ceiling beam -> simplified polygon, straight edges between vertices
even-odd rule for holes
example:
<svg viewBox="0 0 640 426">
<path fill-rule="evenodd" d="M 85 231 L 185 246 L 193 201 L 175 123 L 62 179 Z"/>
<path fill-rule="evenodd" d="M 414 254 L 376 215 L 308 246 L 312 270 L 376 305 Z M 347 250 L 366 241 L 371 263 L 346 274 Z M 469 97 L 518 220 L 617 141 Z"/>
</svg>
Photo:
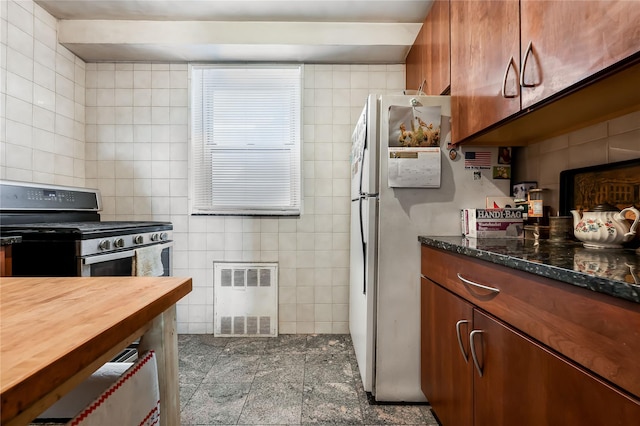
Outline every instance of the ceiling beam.
<svg viewBox="0 0 640 426">
<path fill-rule="evenodd" d="M 332 48 L 341 53 L 336 62 L 402 63 L 422 25 L 418 23 L 273 22 L 199 21 L 146 21 L 124 20 L 59 20 L 58 25 L 58 41 L 86 60 L 130 60 L 130 58 L 118 57 L 118 51 L 136 53 L 137 60 L 162 60 L 164 51 L 167 60 L 182 60 L 186 61 L 203 60 L 263 60 L 288 61 L 304 60 L 305 56 L 312 57 L 311 53 Z M 374 53 L 376 48 L 387 53 L 386 60 L 378 53 Z M 325 62 L 332 62 L 329 54 Z"/>
</svg>

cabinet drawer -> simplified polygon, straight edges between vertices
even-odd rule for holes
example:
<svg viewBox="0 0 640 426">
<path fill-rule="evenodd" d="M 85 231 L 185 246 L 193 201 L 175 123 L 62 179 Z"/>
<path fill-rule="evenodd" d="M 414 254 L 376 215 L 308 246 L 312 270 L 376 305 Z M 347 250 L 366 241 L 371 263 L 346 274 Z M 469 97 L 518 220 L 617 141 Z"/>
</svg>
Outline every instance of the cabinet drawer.
<svg viewBox="0 0 640 426">
<path fill-rule="evenodd" d="M 597 293 L 564 283 L 457 254 L 422 246 L 421 274 L 519 330 L 640 398 L 640 365 L 637 361 L 640 354 L 640 304 Z M 488 290 L 464 283 L 457 274 L 464 279 L 499 291 Z"/>
</svg>

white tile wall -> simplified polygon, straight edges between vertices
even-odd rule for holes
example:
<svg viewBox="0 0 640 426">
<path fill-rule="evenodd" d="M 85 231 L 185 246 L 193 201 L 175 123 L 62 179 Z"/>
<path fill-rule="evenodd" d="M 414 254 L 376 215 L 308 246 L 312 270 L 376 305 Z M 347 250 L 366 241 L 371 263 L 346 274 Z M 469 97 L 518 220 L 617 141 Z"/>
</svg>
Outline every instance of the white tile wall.
<svg viewBox="0 0 640 426">
<path fill-rule="evenodd" d="M 194 291 L 178 305 L 179 332 L 212 333 L 213 321 L 212 261 L 220 260 L 278 261 L 280 266 L 280 333 L 341 333 L 348 332 L 349 160 L 351 130 L 368 93 L 400 93 L 404 86 L 404 65 L 305 65 L 303 146 L 304 214 L 298 218 L 189 217 L 188 212 L 188 67 L 184 64 L 85 63 L 56 42 L 56 19 L 30 0 L 1 1 L 0 9 L 0 178 L 95 187 L 101 188 L 104 199 L 103 219 L 172 220 L 175 229 L 174 274 L 193 277 Z M 516 180 L 534 180 L 551 189 L 550 204 L 557 209 L 559 170 L 640 157 L 640 112 L 636 112 L 523 148 L 513 170 Z"/>
<path fill-rule="evenodd" d="M 86 65 L 86 183 L 101 189 L 105 203 L 104 220 L 171 220 L 175 228 L 174 274 L 193 277 L 193 292 L 178 304 L 178 332 L 209 333 L 213 332 L 213 262 L 221 260 L 244 261 L 278 261 L 280 267 L 280 333 L 348 333 L 349 189 L 350 138 L 354 123 L 369 92 L 400 93 L 404 87 L 404 65 L 306 65 L 304 79 L 304 140 L 303 144 L 304 212 L 299 218 L 195 217 L 188 216 L 188 66 L 183 64 L 151 64 L 101 63 Z"/>
<path fill-rule="evenodd" d="M 514 181 L 537 181 L 540 187 L 550 189 L 545 194 L 545 204 L 551 206 L 553 215 L 559 207 L 559 175 L 561 171 L 565 170 L 640 158 L 640 110 L 614 119 L 605 121 L 519 149 L 514 166 Z"/>
<path fill-rule="evenodd" d="M 0 119 L 0 178 L 8 179 L 81 186 L 85 184 L 84 145 L 85 103 L 85 63 L 62 46 L 57 43 L 56 20 L 39 6 L 30 1 L 4 1 L 0 2 L 0 72 L 1 76 Z"/>
</svg>

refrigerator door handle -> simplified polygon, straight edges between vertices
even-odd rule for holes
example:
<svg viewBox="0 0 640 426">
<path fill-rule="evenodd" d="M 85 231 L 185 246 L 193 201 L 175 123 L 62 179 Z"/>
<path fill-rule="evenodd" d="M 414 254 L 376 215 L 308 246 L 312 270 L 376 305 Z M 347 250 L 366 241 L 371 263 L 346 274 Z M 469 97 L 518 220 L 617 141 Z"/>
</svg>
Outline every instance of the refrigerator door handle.
<svg viewBox="0 0 640 426">
<path fill-rule="evenodd" d="M 359 197 L 353 198 L 351 200 L 352 202 L 360 200 L 367 198 L 376 198 L 380 195 L 377 193 L 361 193 Z"/>
<path fill-rule="evenodd" d="M 367 280 L 366 274 L 367 270 L 367 260 L 366 256 L 367 252 L 366 247 L 366 243 L 364 237 L 363 212 L 363 198 L 365 197 L 360 197 L 359 202 L 359 215 L 360 233 L 362 246 L 363 258 L 363 294 L 367 295 L 366 294 Z"/>
</svg>

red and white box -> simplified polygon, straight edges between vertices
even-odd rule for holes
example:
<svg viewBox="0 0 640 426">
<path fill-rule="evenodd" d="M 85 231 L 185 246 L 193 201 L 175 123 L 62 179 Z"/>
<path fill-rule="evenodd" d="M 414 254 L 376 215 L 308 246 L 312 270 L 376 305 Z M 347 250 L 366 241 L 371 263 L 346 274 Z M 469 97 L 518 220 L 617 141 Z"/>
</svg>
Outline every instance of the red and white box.
<svg viewBox="0 0 640 426">
<path fill-rule="evenodd" d="M 461 210 L 461 228 L 463 236 L 474 238 L 524 238 L 523 209 L 465 209 Z"/>
<path fill-rule="evenodd" d="M 516 206 L 515 201 L 513 197 L 488 196 L 490 197 L 486 197 L 486 204 L 485 209 L 494 209 L 515 208 Z"/>
</svg>

